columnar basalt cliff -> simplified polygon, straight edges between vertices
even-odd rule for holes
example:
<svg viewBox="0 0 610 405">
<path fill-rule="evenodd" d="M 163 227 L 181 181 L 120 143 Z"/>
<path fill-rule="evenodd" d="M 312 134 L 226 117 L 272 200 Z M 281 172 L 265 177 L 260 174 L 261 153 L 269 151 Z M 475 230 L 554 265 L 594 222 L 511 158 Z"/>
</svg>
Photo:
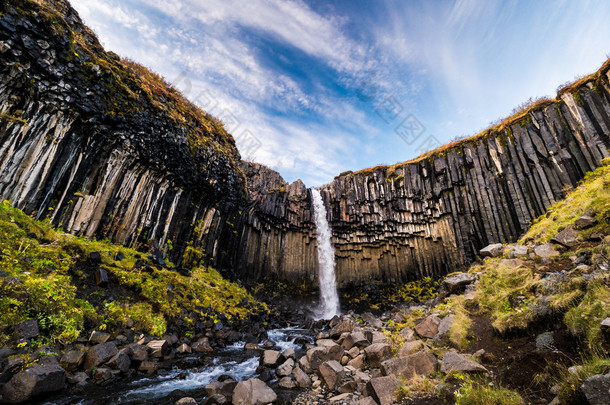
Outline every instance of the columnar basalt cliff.
<svg viewBox="0 0 610 405">
<path fill-rule="evenodd" d="M 191 248 L 202 252 L 199 256 L 220 260 L 220 242 L 233 234 L 224 226 L 246 197 L 245 183 L 239 167 L 240 158 L 232 138 L 218 122 L 190 104 L 160 78 L 140 66 L 103 51 L 97 40 L 66 1 L 43 2 L 19 0 L 1 3 L 0 12 L 0 198 L 10 200 L 15 206 L 79 235 L 105 237 L 132 247 L 156 238 L 165 251 L 175 245 L 174 258 L 180 258 L 190 240 Z"/>
<path fill-rule="evenodd" d="M 203 260 L 244 280 L 252 281 L 268 278 L 315 284 L 317 277 L 316 243 L 309 190 L 299 181 L 287 185 L 278 173 L 257 164 L 242 162 L 232 139 L 219 122 L 188 102 L 160 78 L 144 68 L 105 51 L 65 0 L 17 0 L 0 4 L 0 198 L 9 200 L 17 207 L 77 235 L 104 237 L 129 246 L 139 246 L 155 238 L 174 261 Z M 556 99 L 540 102 L 476 136 L 435 150 L 413 161 L 342 174 L 321 189 L 334 235 L 339 286 L 374 282 L 388 283 L 447 273 L 475 259 L 479 249 L 490 243 L 515 240 L 530 223 L 608 156 L 610 130 L 610 91 L 607 62 L 597 73 L 561 90 Z"/>
</svg>

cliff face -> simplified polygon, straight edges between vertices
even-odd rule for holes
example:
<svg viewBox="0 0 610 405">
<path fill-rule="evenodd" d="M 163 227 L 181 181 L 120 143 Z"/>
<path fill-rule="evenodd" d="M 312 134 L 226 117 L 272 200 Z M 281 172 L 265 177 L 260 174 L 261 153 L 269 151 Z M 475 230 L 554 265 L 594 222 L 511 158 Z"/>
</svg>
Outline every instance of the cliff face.
<svg viewBox="0 0 610 405">
<path fill-rule="evenodd" d="M 215 120 L 192 106 L 158 77 L 141 67 L 104 51 L 93 34 L 85 27 L 69 4 L 63 1 L 44 2 L 18 0 L 2 3 L 0 18 L 0 198 L 10 200 L 15 206 L 79 235 L 105 237 L 122 244 L 136 247 L 151 238 L 158 240 L 166 252 L 172 245 L 180 247 L 172 253 L 179 259 L 189 240 L 208 257 L 219 258 L 218 244 L 231 233 L 222 227 L 245 198 L 244 178 L 239 168 L 240 157 L 233 140 Z"/>
<path fill-rule="evenodd" d="M 177 262 L 202 260 L 245 280 L 274 279 L 315 285 L 317 277 L 317 254 L 310 193 L 302 182 L 287 184 L 277 173 L 260 165 L 242 162 L 231 137 L 218 121 L 190 104 L 160 78 L 142 67 L 106 52 L 65 0 L 44 1 L 18 0 L 0 4 L 0 198 L 9 200 L 18 207 L 78 235 L 104 237 L 129 246 L 141 247 L 151 239 L 159 240 L 161 249 Z M 490 243 L 515 240 L 533 220 L 606 157 L 610 133 L 610 99 L 607 62 L 598 73 L 560 92 L 557 98 L 535 105 L 475 137 L 439 149 L 413 161 L 341 175 L 321 189 L 333 231 L 339 285 L 375 282 L 390 283 L 443 274 L 475 259 L 479 249 Z"/>
</svg>

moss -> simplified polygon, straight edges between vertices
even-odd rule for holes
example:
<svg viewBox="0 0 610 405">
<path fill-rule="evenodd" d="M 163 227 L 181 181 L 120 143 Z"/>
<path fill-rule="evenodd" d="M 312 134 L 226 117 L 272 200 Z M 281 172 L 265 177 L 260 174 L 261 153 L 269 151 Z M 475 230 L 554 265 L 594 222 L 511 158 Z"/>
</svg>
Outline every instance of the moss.
<svg viewBox="0 0 610 405">
<path fill-rule="evenodd" d="M 3 121 L 21 125 L 27 125 L 27 121 L 26 120 L 15 115 L 5 114 L 0 114 L 0 121 Z"/>
</svg>

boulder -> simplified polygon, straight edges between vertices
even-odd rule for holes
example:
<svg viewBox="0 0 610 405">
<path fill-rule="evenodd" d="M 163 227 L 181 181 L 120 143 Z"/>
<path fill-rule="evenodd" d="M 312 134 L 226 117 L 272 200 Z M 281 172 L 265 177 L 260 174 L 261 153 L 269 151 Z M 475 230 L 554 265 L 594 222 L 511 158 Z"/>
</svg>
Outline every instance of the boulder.
<svg viewBox="0 0 610 405">
<path fill-rule="evenodd" d="M 107 362 L 107 366 L 114 370 L 118 370 L 125 373 L 129 370 L 131 364 L 131 360 L 127 354 L 124 351 L 120 351 Z"/>
<path fill-rule="evenodd" d="M 363 332 L 356 331 L 348 334 L 343 341 L 341 345 L 345 350 L 348 350 L 355 346 L 358 347 L 365 347 L 369 345 L 369 342 Z"/>
<path fill-rule="evenodd" d="M 582 216 L 575 220 L 574 222 L 574 226 L 578 229 L 584 229 L 594 225 L 598 222 L 597 221 L 596 219 L 588 215 L 582 215 Z"/>
<path fill-rule="evenodd" d="M 90 336 L 89 338 L 89 342 L 94 345 L 106 343 L 110 338 L 112 336 L 108 333 L 99 331 L 93 331 Z"/>
<path fill-rule="evenodd" d="M 96 371 L 93 374 L 93 379 L 96 383 L 102 385 L 106 385 L 103 383 L 105 383 L 111 380 L 114 376 L 110 368 L 106 367 L 100 367 L 94 370 Z"/>
<path fill-rule="evenodd" d="M 390 358 L 382 363 L 382 371 L 385 376 L 393 375 L 404 378 L 411 378 L 416 375 L 428 375 L 435 372 L 437 367 L 438 362 L 435 356 L 428 352 L 420 352 L 403 357 Z"/>
<path fill-rule="evenodd" d="M 85 358 L 84 365 L 84 370 L 89 370 L 102 364 L 106 362 L 116 355 L 118 352 L 116 345 L 112 342 L 107 342 L 105 343 L 96 345 L 90 348 Z"/>
<path fill-rule="evenodd" d="M 561 231 L 551 239 L 551 243 L 559 244 L 567 248 L 571 248 L 576 244 L 576 240 L 578 236 L 578 232 L 574 230 L 570 225 Z"/>
<path fill-rule="evenodd" d="M 479 253 L 481 257 L 498 257 L 502 255 L 504 251 L 504 247 L 501 243 L 497 243 L 495 244 L 491 244 L 480 250 Z"/>
<path fill-rule="evenodd" d="M 287 376 L 291 374 L 293 370 L 295 363 L 293 359 L 289 358 L 283 363 L 279 366 L 278 366 L 276 370 L 276 374 L 279 376 Z"/>
<path fill-rule="evenodd" d="M 293 370 L 293 375 L 295 379 L 296 384 L 301 388 L 307 388 L 311 387 L 312 383 L 312 381 L 308 374 L 303 371 L 299 366 L 296 366 Z"/>
<path fill-rule="evenodd" d="M 235 405 L 260 405 L 272 403 L 277 400 L 277 396 L 274 391 L 270 388 L 262 381 L 256 378 L 252 378 L 238 383 L 234 391 L 232 400 Z"/>
<path fill-rule="evenodd" d="M 367 331 L 366 330 L 365 335 L 371 344 L 380 343 L 388 343 L 388 339 L 386 335 L 381 331 Z"/>
<path fill-rule="evenodd" d="M 382 377 L 372 378 L 367 385 L 367 390 L 379 405 L 388 405 L 394 402 L 396 398 L 396 390 L 400 387 L 401 383 L 397 377 L 393 376 L 384 376 Z"/>
<path fill-rule="evenodd" d="M 559 252 L 557 251 L 552 243 L 547 243 L 547 244 L 536 246 L 534 249 L 534 254 L 539 257 L 544 259 L 548 259 L 559 255 Z"/>
<path fill-rule="evenodd" d="M 184 397 L 175 402 L 174 405 L 198 405 L 196 400 L 194 398 L 190 397 Z"/>
<path fill-rule="evenodd" d="M 362 370 L 365 366 L 365 357 L 362 353 L 348 362 L 347 365 L 352 367 L 357 370 Z"/>
<path fill-rule="evenodd" d="M 227 398 L 220 394 L 216 394 L 206 398 L 206 399 L 203 403 L 203 405 L 222 405 L 231 403 L 227 400 Z"/>
<path fill-rule="evenodd" d="M 415 332 L 409 327 L 404 327 L 400 332 L 400 336 L 406 341 L 412 341 L 416 339 L 415 336 Z"/>
<path fill-rule="evenodd" d="M 329 360 L 328 352 L 327 348 L 323 347 L 315 347 L 307 350 L 306 356 L 308 363 L 310 369 L 314 371 L 318 369 L 321 364 Z"/>
<path fill-rule="evenodd" d="M 375 328 L 379 329 L 383 327 L 383 324 L 381 320 L 373 315 L 373 314 L 369 312 L 366 312 L 362 314 L 362 318 L 364 322 Z"/>
<path fill-rule="evenodd" d="M 419 336 L 426 338 L 433 338 L 438 332 L 438 328 L 440 324 L 441 320 L 440 318 L 434 315 L 432 315 L 427 317 L 422 321 L 415 326 L 415 330 Z"/>
<path fill-rule="evenodd" d="M 438 330 L 436 335 L 434 336 L 433 341 L 436 342 L 440 342 L 449 331 L 451 328 L 453 324 L 455 317 L 453 314 L 449 314 L 442 319 L 438 327 Z"/>
<path fill-rule="evenodd" d="M 331 391 L 335 389 L 345 374 L 343 366 L 338 362 L 334 360 L 330 360 L 320 365 L 319 372 L 321 376 L 328 386 Z"/>
<path fill-rule="evenodd" d="M 279 351 L 271 350 L 264 350 L 263 355 L 260 359 L 260 365 L 266 367 L 275 367 L 279 362 L 280 357 L 280 353 Z"/>
<path fill-rule="evenodd" d="M 130 357 L 132 361 L 136 361 L 140 362 L 148 360 L 148 352 L 145 346 L 135 343 L 131 343 L 127 347 L 123 349 L 126 353 Z"/>
<path fill-rule="evenodd" d="M 289 376 L 284 376 L 279 380 L 278 385 L 279 387 L 289 389 L 295 388 L 297 385 L 295 381 Z"/>
<path fill-rule="evenodd" d="M 152 373 L 158 370 L 159 366 L 157 362 L 158 361 L 151 360 L 147 360 L 141 362 L 138 368 L 138 370 L 143 372 Z"/>
<path fill-rule="evenodd" d="M 370 368 L 376 368 L 380 367 L 382 362 L 392 357 L 392 353 L 391 346 L 386 343 L 376 343 L 369 346 L 364 349 L 368 363 Z"/>
<path fill-rule="evenodd" d="M 446 278 L 443 282 L 442 288 L 449 294 L 455 294 L 463 292 L 466 286 L 472 283 L 476 280 L 475 276 L 467 273 L 459 273 L 459 274 Z"/>
<path fill-rule="evenodd" d="M 590 405 L 607 405 L 610 401 L 610 373 L 605 375 L 598 374 L 587 378 L 580 388 L 585 395 Z"/>
<path fill-rule="evenodd" d="M 352 320 L 347 318 L 343 318 L 338 324 L 331 329 L 329 333 L 331 338 L 332 337 L 334 338 L 338 337 L 343 333 L 348 332 L 352 332 L 355 327 L 357 326 L 356 322 Z"/>
<path fill-rule="evenodd" d="M 376 401 L 371 397 L 369 395 L 368 397 L 362 398 L 357 401 L 352 404 L 354 405 L 377 405 Z"/>
<path fill-rule="evenodd" d="M 404 357 L 410 355 L 419 351 L 425 348 L 426 347 L 425 343 L 421 340 L 417 340 L 413 341 L 410 341 L 403 344 L 403 346 L 399 349 L 398 356 L 400 357 Z"/>
<path fill-rule="evenodd" d="M 452 352 L 447 352 L 443 357 L 441 364 L 441 372 L 448 373 L 452 371 L 469 372 L 487 372 L 487 369 L 475 361 L 470 359 L 466 355 Z"/>
<path fill-rule="evenodd" d="M 521 245 L 515 245 L 509 253 L 509 258 L 512 259 L 524 257 L 529 253 L 529 248 L 525 246 Z"/>
<path fill-rule="evenodd" d="M 281 352 L 281 357 L 283 360 L 292 359 L 296 361 L 296 354 L 293 348 L 288 348 Z"/>
<path fill-rule="evenodd" d="M 337 343 L 330 339 L 321 339 L 316 342 L 318 347 L 323 347 L 327 349 L 327 355 L 329 360 L 333 360 L 340 361 L 340 360 L 344 353 L 344 349 Z"/>
<path fill-rule="evenodd" d="M 80 349 L 67 350 L 60 360 L 60 366 L 68 372 L 75 372 L 82 364 L 85 358 L 86 352 L 87 351 Z"/>
<path fill-rule="evenodd" d="M 600 325 L 602 332 L 607 333 L 605 334 L 610 334 L 610 317 L 608 317 L 603 320 Z"/>
<path fill-rule="evenodd" d="M 2 397 L 4 401 L 11 403 L 18 403 L 28 401 L 35 397 L 59 391 L 64 387 L 66 376 L 65 370 L 58 365 L 35 365 L 14 375 L 6 385 L 2 388 Z"/>
<path fill-rule="evenodd" d="M 146 345 L 152 358 L 160 358 L 167 354 L 169 347 L 166 340 L 153 340 Z"/>
<path fill-rule="evenodd" d="M 37 337 L 39 334 L 39 327 L 37 319 L 31 319 L 22 322 L 16 325 L 14 329 L 15 329 L 15 335 L 17 339 L 31 339 Z"/>
</svg>

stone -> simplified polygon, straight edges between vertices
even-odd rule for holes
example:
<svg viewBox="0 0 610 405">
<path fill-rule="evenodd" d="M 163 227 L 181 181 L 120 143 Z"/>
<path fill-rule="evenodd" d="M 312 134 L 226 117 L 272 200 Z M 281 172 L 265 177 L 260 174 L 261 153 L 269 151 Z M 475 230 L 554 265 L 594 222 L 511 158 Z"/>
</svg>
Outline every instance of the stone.
<svg viewBox="0 0 610 405">
<path fill-rule="evenodd" d="M 364 351 L 366 355 L 366 358 L 370 368 L 376 368 L 380 367 L 383 361 L 392 357 L 392 353 L 391 346 L 386 343 L 375 343 L 365 348 Z"/>
<path fill-rule="evenodd" d="M 366 312 L 362 314 L 362 318 L 364 322 L 377 329 L 381 329 L 383 326 L 383 324 L 381 320 L 373 315 L 373 314 L 369 312 Z"/>
<path fill-rule="evenodd" d="M 332 397 L 329 399 L 330 403 L 334 403 L 337 402 L 342 401 L 348 398 L 351 395 L 348 393 L 344 393 Z"/>
<path fill-rule="evenodd" d="M 353 403 L 353 405 L 377 405 L 377 402 L 370 396 L 363 398 Z"/>
<path fill-rule="evenodd" d="M 441 364 L 441 372 L 445 373 L 445 374 L 453 371 L 468 372 L 487 372 L 487 369 L 478 363 L 472 360 L 465 355 L 453 352 L 448 352 L 444 354 Z"/>
<path fill-rule="evenodd" d="M 394 402 L 396 398 L 396 392 L 401 384 L 400 380 L 394 376 L 384 376 L 382 377 L 372 378 L 367 385 L 367 390 L 379 405 L 388 405 Z"/>
<path fill-rule="evenodd" d="M 102 257 L 100 252 L 91 252 L 89 256 L 92 263 L 95 264 L 101 264 L 102 262 Z"/>
<path fill-rule="evenodd" d="M 152 358 L 160 358 L 164 356 L 169 350 L 169 346 L 166 340 L 153 340 L 146 345 Z"/>
<path fill-rule="evenodd" d="M 293 375 L 295 379 L 297 386 L 301 388 L 307 388 L 311 387 L 312 383 L 312 381 L 308 374 L 303 371 L 299 366 L 298 366 L 293 369 Z"/>
<path fill-rule="evenodd" d="M 108 276 L 107 272 L 103 269 L 98 267 L 95 271 L 94 275 L 96 284 L 100 287 L 106 287 L 108 284 Z"/>
<path fill-rule="evenodd" d="M 608 317 L 603 320 L 600 325 L 602 332 L 607 333 L 605 334 L 610 334 L 610 317 Z"/>
<path fill-rule="evenodd" d="M 93 331 L 90 336 L 89 338 L 89 342 L 94 345 L 106 343 L 110 338 L 112 336 L 108 333 L 99 331 Z"/>
<path fill-rule="evenodd" d="M 85 382 L 89 379 L 89 377 L 87 373 L 80 371 L 82 372 L 77 372 L 71 375 L 67 375 L 67 382 L 70 384 L 74 385 Z"/>
<path fill-rule="evenodd" d="M 339 386 L 338 391 L 338 392 L 343 393 L 352 393 L 356 391 L 358 387 L 357 388 L 357 383 L 354 381 L 348 381 Z"/>
<path fill-rule="evenodd" d="M 232 402 L 236 405 L 260 405 L 272 403 L 277 400 L 277 396 L 274 391 L 270 388 L 262 381 L 256 378 L 252 378 L 238 383 L 233 394 Z"/>
<path fill-rule="evenodd" d="M 85 358 L 84 365 L 84 370 L 89 370 L 100 365 L 105 363 L 117 354 L 118 350 L 116 346 L 113 342 L 105 342 L 107 343 L 99 344 L 94 346 L 89 349 Z"/>
<path fill-rule="evenodd" d="M 345 354 L 351 358 L 354 358 L 360 354 L 360 349 L 357 347 L 352 347 L 351 349 L 345 352 Z"/>
<path fill-rule="evenodd" d="M 179 345 L 177 349 L 176 349 L 178 353 L 183 354 L 187 354 L 192 353 L 192 349 L 188 344 L 184 343 L 181 343 L 183 344 Z"/>
<path fill-rule="evenodd" d="M 66 371 L 58 365 L 34 365 L 16 374 L 6 383 L 2 389 L 2 399 L 7 402 L 12 403 L 18 403 L 28 401 L 36 397 L 56 392 L 64 388 L 66 377 Z"/>
<path fill-rule="evenodd" d="M 66 351 L 60 360 L 59 365 L 68 372 L 75 372 L 82 365 L 86 355 L 86 351 L 81 349 L 74 349 Z"/>
<path fill-rule="evenodd" d="M 545 332 L 540 334 L 536 337 L 536 349 L 539 350 L 554 350 L 554 332 L 550 331 L 549 332 Z"/>
<path fill-rule="evenodd" d="M 18 339 L 31 339 L 37 337 L 39 334 L 39 327 L 37 319 L 30 319 L 20 323 L 15 326 L 15 334 Z"/>
<path fill-rule="evenodd" d="M 426 346 L 424 342 L 420 340 L 417 340 L 413 341 L 405 342 L 401 348 L 399 349 L 398 356 L 401 357 L 407 356 L 417 352 L 425 348 L 426 348 Z"/>
<path fill-rule="evenodd" d="M 451 328 L 453 324 L 455 317 L 453 314 L 449 314 L 442 319 L 438 327 L 438 330 L 436 335 L 434 336 L 433 341 L 436 343 L 440 342 L 449 331 Z"/>
<path fill-rule="evenodd" d="M 302 370 L 307 373 L 313 373 L 314 371 L 311 367 L 309 363 L 309 361 L 306 355 L 304 356 L 303 356 L 299 359 L 298 364 L 301 369 Z"/>
<path fill-rule="evenodd" d="M 184 397 L 175 402 L 174 405 L 198 405 L 196 400 L 194 398 L 190 397 Z"/>
<path fill-rule="evenodd" d="M 203 405 L 221 405 L 228 404 L 229 402 L 226 397 L 220 394 L 214 394 L 216 395 L 209 396 L 203 403 Z"/>
<path fill-rule="evenodd" d="M 494 243 L 496 244 L 491 244 L 480 250 L 479 253 L 481 257 L 498 257 L 502 255 L 504 251 L 504 247 L 503 244 L 499 243 Z"/>
<path fill-rule="evenodd" d="M 347 365 L 352 367 L 358 370 L 362 370 L 364 368 L 365 364 L 365 354 L 361 354 L 349 361 Z"/>
<path fill-rule="evenodd" d="M 290 359 L 292 359 L 296 361 L 296 354 L 293 348 L 288 348 L 281 352 L 281 358 L 285 360 Z"/>
<path fill-rule="evenodd" d="M 266 350 L 258 345 L 259 344 L 253 343 L 246 343 L 244 346 L 244 351 L 257 352 L 263 352 Z"/>
<path fill-rule="evenodd" d="M 344 353 L 344 350 L 341 345 L 337 344 L 337 343 L 330 339 L 321 339 L 316 342 L 318 347 L 323 347 L 327 349 L 327 356 L 329 360 L 333 360 L 340 361 L 340 360 Z"/>
<path fill-rule="evenodd" d="M 321 376 L 329 388 L 330 390 L 334 390 L 341 381 L 345 373 L 343 366 L 338 362 L 334 360 L 330 360 L 320 365 L 319 372 Z"/>
<path fill-rule="evenodd" d="M 548 243 L 543 245 L 539 245 L 534 248 L 534 254 L 539 257 L 544 259 L 548 259 L 559 255 L 559 252 L 557 251 L 552 243 Z"/>
<path fill-rule="evenodd" d="M 195 352 L 200 353 L 211 353 L 215 352 L 211 345 L 208 337 L 203 337 L 199 339 L 192 346 L 192 348 Z"/>
<path fill-rule="evenodd" d="M 437 367 L 438 362 L 435 356 L 428 352 L 419 352 L 414 354 L 403 357 L 398 357 L 389 359 L 383 362 L 381 367 L 384 375 L 393 375 L 404 378 L 410 378 L 416 375 L 428 375 L 435 372 Z"/>
<path fill-rule="evenodd" d="M 438 328 L 440 324 L 441 320 L 438 316 L 432 315 L 427 317 L 422 321 L 415 326 L 415 330 L 419 336 L 426 338 L 433 338 L 438 332 Z"/>
<path fill-rule="evenodd" d="M 467 285 L 472 283 L 477 279 L 473 275 L 466 273 L 459 273 L 459 274 L 446 278 L 443 282 L 443 288 L 450 294 L 455 294 L 463 292 Z"/>
<path fill-rule="evenodd" d="M 412 341 L 416 339 L 414 330 L 409 327 L 404 327 L 400 332 L 400 336 L 406 341 Z"/>
<path fill-rule="evenodd" d="M 383 332 L 379 331 L 368 331 L 364 333 L 371 344 L 380 343 L 388 343 L 388 341 L 387 337 Z"/>
<path fill-rule="evenodd" d="M 260 359 L 260 365 L 266 367 L 275 367 L 279 362 L 280 357 L 281 353 L 279 351 L 271 350 L 265 350 L 262 355 Z"/>
<path fill-rule="evenodd" d="M 308 350 L 306 353 L 307 358 L 310 369 L 314 371 L 318 369 L 321 364 L 329 360 L 328 352 L 327 348 L 323 347 L 315 347 Z"/>
<path fill-rule="evenodd" d="M 295 388 L 297 385 L 295 381 L 289 376 L 284 376 L 279 380 L 278 385 L 278 386 L 283 388 L 290 389 Z"/>
<path fill-rule="evenodd" d="M 283 363 L 279 366 L 278 366 L 276 370 L 276 374 L 279 376 L 287 376 L 291 374 L 293 370 L 295 363 L 293 359 L 289 358 Z"/>
<path fill-rule="evenodd" d="M 213 381 L 205 386 L 205 391 L 206 389 L 207 396 L 210 396 L 218 394 L 222 394 L 225 383 L 220 381 Z"/>
<path fill-rule="evenodd" d="M 114 376 L 111 370 L 107 367 L 98 367 L 93 373 L 93 380 L 98 384 L 103 385 L 107 382 L 113 379 Z"/>
<path fill-rule="evenodd" d="M 132 343 L 127 346 L 124 350 L 128 354 L 132 361 L 142 362 L 148 360 L 148 352 L 147 347 L 136 343 Z"/>
<path fill-rule="evenodd" d="M 118 370 L 126 374 L 131 365 L 131 360 L 127 354 L 123 351 L 120 351 L 107 362 L 107 366 L 114 370 Z"/>
<path fill-rule="evenodd" d="M 157 361 L 151 360 L 145 360 L 147 361 L 142 361 L 138 367 L 138 370 L 143 372 L 152 373 L 158 370 L 159 366 Z"/>
<path fill-rule="evenodd" d="M 527 256 L 529 252 L 529 248 L 525 246 L 521 245 L 515 245 L 509 253 L 509 259 L 521 258 Z"/>
<path fill-rule="evenodd" d="M 578 232 L 574 230 L 571 226 L 568 226 L 565 228 L 552 238 L 551 241 L 552 243 L 559 244 L 567 248 L 571 248 L 576 244 L 576 240 L 578 236 Z"/>
<path fill-rule="evenodd" d="M 348 334 L 341 344 L 342 347 L 346 350 L 348 350 L 355 346 L 358 347 L 365 347 L 370 344 L 363 332 L 356 331 Z"/>
<path fill-rule="evenodd" d="M 610 398 L 610 372 L 609 374 L 603 375 L 599 374 L 588 377 L 581 386 L 581 390 L 585 395 L 590 405 L 608 405 Z"/>
<path fill-rule="evenodd" d="M 594 218 L 588 215 L 582 215 L 582 216 L 578 218 L 574 221 L 574 225 L 576 229 L 585 229 L 594 225 L 597 223 L 597 219 Z"/>
<path fill-rule="evenodd" d="M 338 337 L 343 333 L 348 332 L 352 332 L 353 329 L 357 326 L 356 322 L 350 319 L 344 318 L 343 318 L 340 323 L 335 326 L 331 329 L 329 333 L 331 337 L 336 338 L 334 337 Z"/>
</svg>

